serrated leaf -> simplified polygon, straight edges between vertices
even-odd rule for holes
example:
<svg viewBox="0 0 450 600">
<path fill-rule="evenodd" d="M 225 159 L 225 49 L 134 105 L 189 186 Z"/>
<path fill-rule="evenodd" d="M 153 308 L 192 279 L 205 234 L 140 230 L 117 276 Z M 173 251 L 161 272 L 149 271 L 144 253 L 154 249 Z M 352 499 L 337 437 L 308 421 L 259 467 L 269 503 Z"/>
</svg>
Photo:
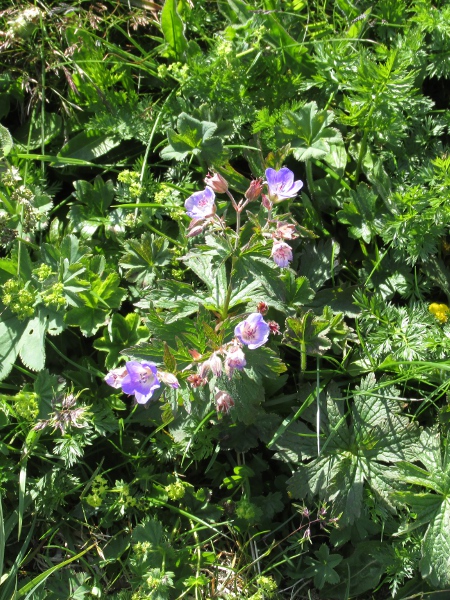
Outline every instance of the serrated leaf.
<svg viewBox="0 0 450 600">
<path fill-rule="evenodd" d="M 39 371 L 45 367 L 45 342 L 46 322 L 40 319 L 38 315 L 28 322 L 20 341 L 20 349 L 19 354 L 24 365 L 34 371 Z"/>
<path fill-rule="evenodd" d="M 338 211 L 337 215 L 340 222 L 349 226 L 349 236 L 355 239 L 363 239 L 366 243 L 370 243 L 371 239 L 377 233 L 377 229 L 375 221 L 376 213 L 376 203 L 377 197 L 370 187 L 363 183 L 360 183 L 355 192 L 351 191 L 352 200 L 344 203 L 342 210 Z"/>
<path fill-rule="evenodd" d="M 329 127 L 329 124 L 333 122 L 335 114 L 331 111 L 318 111 L 316 102 L 310 102 L 295 113 L 291 111 L 286 111 L 283 117 L 283 124 L 277 133 L 277 137 L 280 144 L 290 143 L 294 155 L 297 160 L 304 161 L 312 159 L 319 159 L 323 158 L 329 154 L 333 145 L 342 144 L 342 135 L 337 129 Z"/>
<path fill-rule="evenodd" d="M 330 325 L 327 320 L 316 317 L 312 311 L 308 311 L 302 317 L 294 318 L 290 317 L 286 319 L 285 331 L 282 342 L 300 352 L 312 355 L 322 355 L 333 345 L 327 335 L 330 330 Z"/>
<path fill-rule="evenodd" d="M 105 362 L 106 369 L 113 369 L 117 364 L 120 353 L 126 348 L 138 343 L 149 336 L 149 330 L 145 327 L 140 325 L 141 319 L 137 313 L 129 313 L 124 317 L 118 313 L 114 313 L 108 325 L 103 331 L 103 336 L 95 340 L 93 345 L 96 349 L 108 353 Z"/>
<path fill-rule="evenodd" d="M 124 246 L 125 252 L 119 263 L 122 268 L 126 269 L 125 276 L 129 281 L 135 282 L 144 287 L 148 286 L 152 284 L 157 274 L 157 267 L 167 265 L 170 261 L 171 255 L 168 249 L 169 244 L 167 240 L 149 233 L 144 233 L 139 240 L 133 239 L 125 241 Z"/>
</svg>

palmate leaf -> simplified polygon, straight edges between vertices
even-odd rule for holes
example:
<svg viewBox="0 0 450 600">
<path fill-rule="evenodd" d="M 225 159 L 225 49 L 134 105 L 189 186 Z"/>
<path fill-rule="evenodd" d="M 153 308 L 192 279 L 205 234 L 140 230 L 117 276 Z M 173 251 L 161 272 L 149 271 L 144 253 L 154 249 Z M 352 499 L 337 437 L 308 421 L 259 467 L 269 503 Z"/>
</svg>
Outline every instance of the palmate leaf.
<svg viewBox="0 0 450 600">
<path fill-rule="evenodd" d="M 427 526 L 426 532 L 422 542 L 420 567 L 422 576 L 427 579 L 433 587 L 442 589 L 450 587 L 450 573 L 448 559 L 450 555 L 450 470 L 449 437 L 443 440 L 436 429 L 423 430 L 420 440 L 421 444 L 420 451 L 415 458 L 420 460 L 426 468 L 424 469 L 410 462 L 400 463 L 399 479 L 407 483 L 423 487 L 431 491 L 423 492 L 396 492 L 395 499 L 401 504 L 408 504 L 416 515 L 416 520 L 405 526 L 399 531 L 400 535 L 422 526 Z"/>
<path fill-rule="evenodd" d="M 170 252 L 168 249 L 169 243 L 165 238 L 159 237 L 149 233 L 144 233 L 139 240 L 133 239 L 124 242 L 124 248 L 125 252 L 118 265 L 125 269 L 125 278 L 144 287 L 150 285 L 154 280 L 157 274 L 157 268 L 165 265 L 169 263 L 171 258 Z"/>
<path fill-rule="evenodd" d="M 344 558 L 339 554 L 330 554 L 329 547 L 323 543 L 318 551 L 314 552 L 316 559 L 308 556 L 305 560 L 306 564 L 310 565 L 307 569 L 303 571 L 303 576 L 307 578 L 310 577 L 314 577 L 314 584 L 317 589 L 322 589 L 325 583 L 334 584 L 340 581 L 339 574 L 334 569 Z"/>
<path fill-rule="evenodd" d="M 341 133 L 336 129 L 328 126 L 334 119 L 334 112 L 325 110 L 319 111 L 315 102 L 310 102 L 295 113 L 291 111 L 286 111 L 283 118 L 283 123 L 277 134 L 277 137 L 280 144 L 290 143 L 294 155 L 297 160 L 304 161 L 312 159 L 321 159 L 329 154 L 333 145 L 338 145 L 343 143 Z"/>
<path fill-rule="evenodd" d="M 321 416 L 322 450 L 318 457 L 302 465 L 289 481 L 288 486 L 294 497 L 312 499 L 316 494 L 323 500 L 332 501 L 335 514 L 343 513 L 340 522 L 344 525 L 354 523 L 361 513 L 364 486 L 369 485 L 381 504 L 391 512 L 395 512 L 391 495 L 395 487 L 396 469 L 391 466 L 387 472 L 386 464 L 396 465 L 406 460 L 414 460 L 419 450 L 419 428 L 401 413 L 397 390 L 392 387 L 376 386 L 375 377 L 371 374 L 361 382 L 361 386 L 355 390 L 352 405 L 349 409 L 352 425 L 348 426 L 342 400 L 336 387 L 330 386 L 325 398 L 321 402 Z M 315 413 L 311 408 L 304 412 L 305 417 L 315 422 Z M 302 437 L 298 435 L 299 455 L 302 451 Z M 288 440 L 290 452 L 294 451 L 292 436 Z M 283 448 L 283 435 L 276 443 Z"/>
<path fill-rule="evenodd" d="M 167 133 L 169 145 L 161 151 L 161 158 L 166 159 L 182 160 L 190 153 L 196 155 L 200 155 L 201 159 L 211 165 L 223 156 L 224 160 L 220 160 L 221 163 L 225 162 L 224 151 L 222 141 L 220 138 L 213 135 L 217 128 L 217 124 L 207 121 L 201 121 L 183 112 L 179 116 L 177 120 L 177 125 L 178 133 L 171 129 Z"/>
<path fill-rule="evenodd" d="M 137 313 L 129 313 L 124 317 L 116 312 L 112 317 L 108 325 L 103 331 L 103 336 L 95 340 L 93 345 L 98 351 L 107 352 L 107 356 L 105 360 L 105 365 L 107 369 L 113 369 L 117 364 L 120 353 L 125 348 L 138 343 L 143 339 L 148 338 L 149 330 L 144 326 L 140 325 L 141 319 Z"/>
</svg>

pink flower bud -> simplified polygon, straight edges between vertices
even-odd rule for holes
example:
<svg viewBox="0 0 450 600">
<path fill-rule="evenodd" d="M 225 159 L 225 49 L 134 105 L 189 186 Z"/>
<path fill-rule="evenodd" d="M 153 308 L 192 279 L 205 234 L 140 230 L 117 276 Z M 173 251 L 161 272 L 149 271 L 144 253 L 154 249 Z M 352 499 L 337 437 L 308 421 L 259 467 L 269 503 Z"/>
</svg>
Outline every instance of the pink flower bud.
<svg viewBox="0 0 450 600">
<path fill-rule="evenodd" d="M 213 353 L 209 361 L 210 365 L 210 368 L 214 376 L 219 377 L 222 375 L 223 365 L 222 367 L 222 362 L 217 353 Z"/>
<path fill-rule="evenodd" d="M 246 358 L 244 353 L 241 348 L 237 345 L 232 345 L 226 354 L 225 365 L 225 371 L 228 377 L 231 378 L 235 369 L 239 370 L 243 370 L 246 365 Z"/>
<path fill-rule="evenodd" d="M 273 204 L 267 195 L 263 194 L 262 195 L 262 204 L 267 210 L 271 210 L 273 206 Z"/>
<path fill-rule="evenodd" d="M 295 225 L 289 223 L 285 221 L 278 221 L 277 224 L 277 230 L 273 233 L 273 237 L 277 239 L 290 240 L 296 239 L 298 237 L 298 233 L 296 231 Z"/>
<path fill-rule="evenodd" d="M 120 367 L 109 371 L 105 378 L 105 382 L 112 387 L 117 388 L 115 389 L 121 388 L 123 379 L 127 376 L 128 372 L 125 367 Z"/>
<path fill-rule="evenodd" d="M 157 372 L 159 380 L 175 389 L 179 388 L 180 386 L 178 381 L 176 377 L 172 374 L 167 372 L 157 370 L 159 371 Z"/>
<path fill-rule="evenodd" d="M 269 325 L 270 331 L 272 334 L 277 335 L 281 335 L 280 326 L 278 323 L 272 320 L 270 321 L 268 321 L 267 324 Z"/>
<path fill-rule="evenodd" d="M 197 374 L 193 374 L 189 376 L 188 375 L 187 380 L 193 388 L 197 388 L 203 386 L 207 383 L 207 380 L 202 378 Z"/>
<path fill-rule="evenodd" d="M 246 199 L 250 202 L 257 199 L 261 194 L 263 185 L 262 182 L 262 178 L 259 178 L 255 180 L 252 180 L 249 187 L 245 193 L 245 195 Z"/>
<path fill-rule="evenodd" d="M 208 174 L 203 181 L 207 184 L 206 185 L 213 189 L 217 193 L 226 193 L 228 189 L 228 182 L 217 172 L 212 175 Z"/>
<path fill-rule="evenodd" d="M 257 308 L 257 312 L 258 312 L 264 316 L 265 315 L 266 315 L 269 309 L 269 307 L 267 303 L 263 301 L 262 301 L 258 303 Z"/>
<path fill-rule="evenodd" d="M 275 263 L 280 267 L 287 267 L 292 260 L 293 256 L 292 250 L 289 245 L 284 242 L 274 242 L 274 243 L 271 255 Z"/>
<path fill-rule="evenodd" d="M 218 391 L 215 395 L 216 408 L 218 412 L 224 413 L 228 413 L 230 409 L 234 406 L 234 401 L 228 393 L 224 391 Z"/>
</svg>

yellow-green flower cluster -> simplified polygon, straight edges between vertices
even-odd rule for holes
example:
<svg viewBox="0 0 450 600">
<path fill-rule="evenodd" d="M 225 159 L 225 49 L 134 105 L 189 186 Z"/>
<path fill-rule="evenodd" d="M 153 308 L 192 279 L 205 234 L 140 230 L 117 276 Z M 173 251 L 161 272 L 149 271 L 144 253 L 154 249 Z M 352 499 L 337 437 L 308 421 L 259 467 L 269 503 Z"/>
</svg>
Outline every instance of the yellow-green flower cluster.
<svg viewBox="0 0 450 600">
<path fill-rule="evenodd" d="M 140 182 L 140 175 L 137 171 L 123 170 L 118 176 L 118 181 L 128 186 L 129 192 L 131 198 L 136 199 L 141 196 L 143 190 L 142 186 Z"/>
<path fill-rule="evenodd" d="M 446 304 L 440 303 L 431 303 L 428 308 L 430 313 L 434 315 L 436 319 L 442 323 L 446 323 L 450 312 L 450 308 Z"/>
<path fill-rule="evenodd" d="M 178 500 L 184 497 L 185 493 L 185 488 L 184 484 L 180 481 L 175 482 L 165 487 L 165 490 L 170 500 Z"/>
<path fill-rule="evenodd" d="M 27 421 L 34 421 L 38 415 L 39 411 L 38 396 L 36 393 L 22 390 L 13 397 L 14 403 L 14 408 L 17 415 L 18 416 Z"/>
<path fill-rule="evenodd" d="M 66 305 L 66 301 L 64 295 L 64 283 L 55 283 L 52 287 L 46 290 L 42 294 L 42 299 L 43 303 L 47 306 L 54 305 L 58 307 L 62 307 Z"/>
<path fill-rule="evenodd" d="M 36 295 L 35 291 L 30 288 L 25 288 L 24 284 L 17 280 L 10 279 L 3 284 L 2 295 L 2 303 L 9 308 L 12 312 L 16 314 L 18 319 L 21 320 L 32 317 L 35 311 L 34 306 Z"/>
<path fill-rule="evenodd" d="M 85 499 L 88 504 L 94 508 L 98 508 L 103 502 L 105 496 L 108 491 L 107 485 L 107 480 L 99 475 L 95 477 L 91 486 L 91 493 Z"/>
<path fill-rule="evenodd" d="M 42 282 L 47 279 L 52 275 L 52 270 L 50 266 L 45 264 L 41 264 L 41 265 L 33 270 L 33 274 L 37 277 L 40 282 Z"/>
</svg>

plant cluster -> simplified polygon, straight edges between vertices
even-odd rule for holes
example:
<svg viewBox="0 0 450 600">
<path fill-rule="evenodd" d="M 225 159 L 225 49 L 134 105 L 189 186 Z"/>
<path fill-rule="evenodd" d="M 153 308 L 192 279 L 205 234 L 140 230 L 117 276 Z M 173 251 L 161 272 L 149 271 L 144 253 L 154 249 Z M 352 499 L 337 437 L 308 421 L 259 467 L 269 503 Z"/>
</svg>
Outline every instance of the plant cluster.
<svg viewBox="0 0 450 600">
<path fill-rule="evenodd" d="M 201 600 L 319 598 L 342 599 L 437 597 L 450 587 L 448 355 L 450 351 L 449 110 L 449 3 L 424 0 L 305 2 L 301 0 L 152 1 L 58 2 L 15 2 L 0 11 L 0 600 L 36 599 Z"/>
</svg>

